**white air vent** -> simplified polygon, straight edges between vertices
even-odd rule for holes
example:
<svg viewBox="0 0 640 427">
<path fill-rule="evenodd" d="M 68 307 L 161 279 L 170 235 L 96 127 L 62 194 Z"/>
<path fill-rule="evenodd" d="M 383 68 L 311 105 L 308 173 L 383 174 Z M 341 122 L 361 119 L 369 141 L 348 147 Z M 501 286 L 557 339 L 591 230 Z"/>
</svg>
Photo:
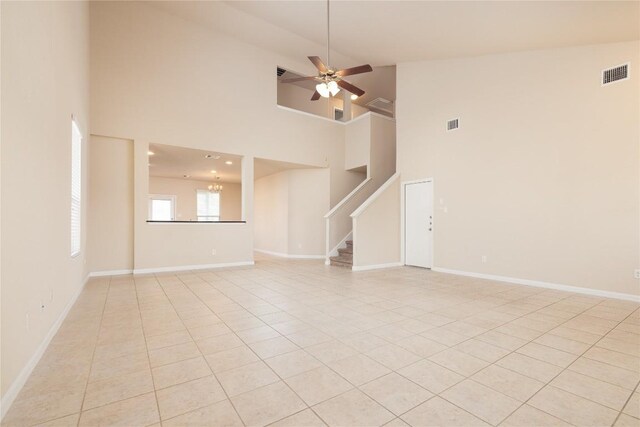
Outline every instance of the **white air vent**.
<svg viewBox="0 0 640 427">
<path fill-rule="evenodd" d="M 393 114 L 394 110 L 394 106 L 393 102 L 384 98 L 379 97 L 367 103 L 366 106 L 371 108 Z"/>
<path fill-rule="evenodd" d="M 455 119 L 449 120 L 447 123 L 447 131 L 450 131 L 455 130 L 459 128 L 459 119 L 457 118 Z"/>
<path fill-rule="evenodd" d="M 621 65 L 609 69 L 603 70 L 602 75 L 602 85 L 606 85 L 618 81 L 628 79 L 629 63 Z"/>
</svg>

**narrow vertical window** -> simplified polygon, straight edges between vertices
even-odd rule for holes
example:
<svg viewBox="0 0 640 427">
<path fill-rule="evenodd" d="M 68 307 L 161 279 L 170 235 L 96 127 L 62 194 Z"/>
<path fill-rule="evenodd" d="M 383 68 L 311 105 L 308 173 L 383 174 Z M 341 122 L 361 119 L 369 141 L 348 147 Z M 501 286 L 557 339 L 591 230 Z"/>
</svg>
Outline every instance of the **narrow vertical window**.
<svg viewBox="0 0 640 427">
<path fill-rule="evenodd" d="M 71 257 L 75 256 L 80 253 L 81 241 L 81 179 L 82 175 L 81 171 L 82 161 L 82 136 L 76 122 L 72 119 L 71 162 Z"/>
</svg>

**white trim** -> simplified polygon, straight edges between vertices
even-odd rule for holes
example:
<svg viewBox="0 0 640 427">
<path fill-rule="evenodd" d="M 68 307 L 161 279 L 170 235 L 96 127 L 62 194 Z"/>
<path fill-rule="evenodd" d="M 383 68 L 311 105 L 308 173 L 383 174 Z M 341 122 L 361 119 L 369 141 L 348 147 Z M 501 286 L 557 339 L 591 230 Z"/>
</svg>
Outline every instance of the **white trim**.
<svg viewBox="0 0 640 427">
<path fill-rule="evenodd" d="M 608 291 L 581 287 L 533 280 L 508 277 L 481 273 L 463 271 L 436 267 L 432 267 L 432 271 L 491 280 L 536 287 L 544 288 L 589 295 L 631 301 L 636 302 L 640 302 L 640 295 L 637 295 Z"/>
<path fill-rule="evenodd" d="M 324 120 L 335 124 L 339 124 L 344 125 L 345 123 L 334 120 L 327 117 L 321 116 L 303 111 L 284 106 L 276 104 L 276 107 L 284 110 L 300 114 L 318 119 Z"/>
<path fill-rule="evenodd" d="M 307 255 L 289 254 L 254 248 L 254 251 L 265 254 L 280 257 L 292 259 L 325 259 L 325 255 Z"/>
<path fill-rule="evenodd" d="M 401 199 L 401 214 L 400 218 L 401 226 L 401 237 L 400 235 L 401 243 L 401 261 L 403 265 L 406 265 L 405 242 L 405 189 L 406 185 L 407 185 L 425 182 L 430 182 L 434 183 L 434 178 L 424 178 L 422 179 L 403 181 L 401 183 L 401 189 L 400 193 Z M 433 267 L 435 255 L 434 249 L 435 245 L 435 232 L 432 239 L 431 246 L 432 267 Z M 433 202 L 435 205 L 435 186 L 434 184 L 433 193 Z M 435 211 L 436 210 L 432 209 L 432 216 L 435 216 Z"/>
<path fill-rule="evenodd" d="M 379 113 L 372 111 L 367 111 L 369 112 L 360 115 L 354 118 L 347 122 L 340 122 L 343 124 L 349 124 L 357 121 L 365 117 L 377 117 L 385 119 L 394 122 L 396 121 L 395 118 L 389 117 Z"/>
<path fill-rule="evenodd" d="M 372 180 L 372 178 L 368 177 L 359 184 L 359 185 L 346 196 L 337 204 L 326 214 L 324 216 L 325 219 L 332 217 L 337 211 L 341 207 L 363 188 L 366 184 Z"/>
<path fill-rule="evenodd" d="M 254 261 L 242 261 L 240 262 L 221 263 L 215 264 L 187 265 L 181 266 L 159 267 L 136 269 L 133 270 L 133 274 L 139 274 L 160 273 L 165 272 L 184 271 L 195 270 L 212 269 L 230 267 L 244 266 L 255 265 Z"/>
<path fill-rule="evenodd" d="M 404 266 L 402 262 L 398 261 L 398 262 L 387 263 L 383 264 L 368 265 L 362 266 L 352 266 L 352 271 L 365 271 L 379 269 L 391 268 L 395 267 L 399 267 Z"/>
<path fill-rule="evenodd" d="M 5 393 L 0 402 L 0 420 L 5 416 L 17 396 L 42 357 L 51 341 L 58 331 L 64 320 L 82 292 L 90 277 L 91 276 L 87 275 L 79 288 L 65 307 L 60 315 L 51 327 L 46 335 L 34 353 Z"/>
<path fill-rule="evenodd" d="M 89 273 L 89 277 L 98 277 L 111 276 L 124 275 L 131 274 L 133 273 L 133 269 L 124 269 L 120 270 L 115 270 L 101 271 L 91 272 Z"/>
<path fill-rule="evenodd" d="M 354 118 L 346 122 L 334 120 L 330 118 L 303 111 L 288 107 L 276 104 L 277 108 L 288 111 L 320 119 L 336 124 L 343 125 L 347 125 L 365 117 L 369 117 L 374 116 L 386 119 L 395 122 L 395 118 L 389 117 L 379 113 L 373 111 L 369 111 Z"/>
<path fill-rule="evenodd" d="M 355 219 L 359 216 L 389 187 L 390 187 L 397 178 L 401 175 L 397 172 L 396 172 L 381 186 L 371 195 L 352 213 L 351 213 L 350 217 Z"/>
</svg>

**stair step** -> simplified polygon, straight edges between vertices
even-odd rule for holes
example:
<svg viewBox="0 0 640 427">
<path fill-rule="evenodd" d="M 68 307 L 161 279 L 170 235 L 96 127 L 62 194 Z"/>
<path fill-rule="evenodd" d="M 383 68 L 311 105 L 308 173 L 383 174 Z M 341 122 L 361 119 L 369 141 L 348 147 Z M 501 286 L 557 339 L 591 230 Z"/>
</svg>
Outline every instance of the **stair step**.
<svg viewBox="0 0 640 427">
<path fill-rule="evenodd" d="M 330 264 L 339 266 L 352 267 L 353 263 L 352 257 L 348 256 L 332 256 L 334 257 L 330 257 Z"/>
<path fill-rule="evenodd" d="M 353 240 L 347 240 L 346 242 L 347 248 L 352 248 L 353 246 Z"/>
<path fill-rule="evenodd" d="M 338 251 L 340 255 L 343 255 L 348 254 L 352 256 L 353 254 L 353 247 L 348 247 L 346 248 L 339 248 Z"/>
<path fill-rule="evenodd" d="M 333 266 L 342 267 L 351 269 L 352 268 L 352 264 L 351 263 L 343 262 L 332 259 L 330 261 L 330 265 Z"/>
</svg>

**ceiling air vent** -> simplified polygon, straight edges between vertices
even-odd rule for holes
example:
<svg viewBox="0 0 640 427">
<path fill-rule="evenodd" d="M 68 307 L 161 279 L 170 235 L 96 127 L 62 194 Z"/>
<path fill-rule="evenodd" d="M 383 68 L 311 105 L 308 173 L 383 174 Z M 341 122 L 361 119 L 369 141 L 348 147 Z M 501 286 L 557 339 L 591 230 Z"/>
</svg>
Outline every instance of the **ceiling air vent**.
<svg viewBox="0 0 640 427">
<path fill-rule="evenodd" d="M 451 131 L 459 128 L 459 119 L 457 118 L 455 119 L 449 120 L 447 123 L 447 131 Z"/>
<path fill-rule="evenodd" d="M 278 67 L 277 68 L 277 77 L 281 77 L 286 71 L 285 69 Z"/>
<path fill-rule="evenodd" d="M 386 99 L 381 97 L 379 97 L 367 103 L 366 106 L 374 109 L 393 114 L 394 110 L 394 106 L 392 101 Z"/>
<path fill-rule="evenodd" d="M 602 85 L 606 85 L 618 81 L 628 79 L 628 75 L 629 63 L 618 66 L 609 69 L 603 70 L 602 75 Z"/>
</svg>

